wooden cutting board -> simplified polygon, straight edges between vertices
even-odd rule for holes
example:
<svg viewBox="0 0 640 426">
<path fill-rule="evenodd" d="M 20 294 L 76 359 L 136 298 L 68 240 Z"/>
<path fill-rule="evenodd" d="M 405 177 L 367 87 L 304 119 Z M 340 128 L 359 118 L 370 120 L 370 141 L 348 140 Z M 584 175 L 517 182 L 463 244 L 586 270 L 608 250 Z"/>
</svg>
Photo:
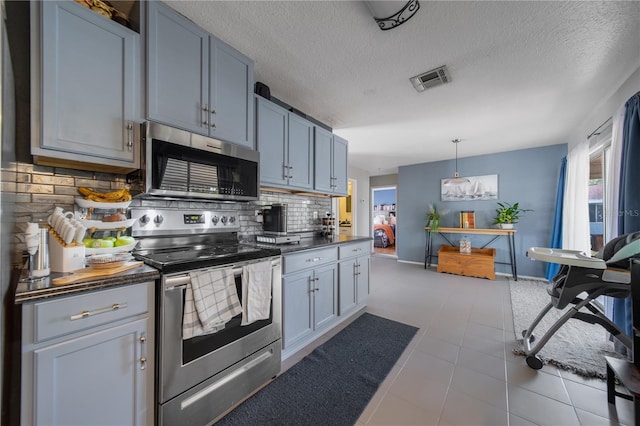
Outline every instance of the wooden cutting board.
<svg viewBox="0 0 640 426">
<path fill-rule="evenodd" d="M 63 285 L 87 279 L 108 276 L 123 272 L 143 265 L 143 261 L 129 261 L 117 267 L 104 269 L 85 268 L 74 272 L 67 276 L 56 278 L 52 280 L 52 285 Z"/>
</svg>

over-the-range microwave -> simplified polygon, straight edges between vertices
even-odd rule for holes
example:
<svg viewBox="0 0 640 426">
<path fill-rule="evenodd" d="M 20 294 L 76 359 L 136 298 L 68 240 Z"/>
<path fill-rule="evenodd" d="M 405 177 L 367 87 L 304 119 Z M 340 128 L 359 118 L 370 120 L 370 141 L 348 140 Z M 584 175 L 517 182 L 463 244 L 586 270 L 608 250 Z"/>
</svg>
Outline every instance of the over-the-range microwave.
<svg viewBox="0 0 640 426">
<path fill-rule="evenodd" d="M 128 181 L 131 185 L 132 192 L 142 197 L 155 197 L 189 199 L 204 199 L 226 201 L 250 201 L 259 199 L 259 152 L 237 145 L 174 128 L 154 122 L 142 123 L 142 161 L 141 170 L 128 175 Z"/>
</svg>

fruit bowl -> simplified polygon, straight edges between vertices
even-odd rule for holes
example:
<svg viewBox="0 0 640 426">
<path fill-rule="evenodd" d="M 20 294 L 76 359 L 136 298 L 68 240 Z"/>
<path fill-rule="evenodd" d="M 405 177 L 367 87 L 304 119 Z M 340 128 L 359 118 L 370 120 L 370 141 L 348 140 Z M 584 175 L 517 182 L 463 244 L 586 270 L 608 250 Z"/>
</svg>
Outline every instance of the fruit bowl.
<svg viewBox="0 0 640 426">
<path fill-rule="evenodd" d="M 109 222 L 105 222 L 98 220 L 93 220 L 79 219 L 83 226 L 84 226 L 88 229 L 103 230 L 116 230 L 131 227 L 135 223 L 136 219 L 135 218 L 122 221 Z"/>
<path fill-rule="evenodd" d="M 88 255 L 110 254 L 123 253 L 127 253 L 134 249 L 137 244 L 137 241 L 131 244 L 122 246 L 105 248 L 95 248 L 85 247 L 85 254 Z"/>
<path fill-rule="evenodd" d="M 88 200 L 83 198 L 75 197 L 75 202 L 79 207 L 84 208 L 110 209 L 124 209 L 128 208 L 132 201 L 120 202 L 99 202 Z"/>
</svg>

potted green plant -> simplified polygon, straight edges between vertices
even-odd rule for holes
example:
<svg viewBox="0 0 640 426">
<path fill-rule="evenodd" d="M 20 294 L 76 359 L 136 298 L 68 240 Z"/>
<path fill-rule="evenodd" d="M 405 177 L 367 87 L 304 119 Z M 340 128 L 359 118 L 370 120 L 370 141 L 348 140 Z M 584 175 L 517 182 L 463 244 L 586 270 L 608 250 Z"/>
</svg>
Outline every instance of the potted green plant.
<svg viewBox="0 0 640 426">
<path fill-rule="evenodd" d="M 436 231 L 440 226 L 440 221 L 442 215 L 446 214 L 446 211 L 441 211 L 443 212 L 438 211 L 437 206 L 433 203 L 429 203 L 429 210 L 426 215 L 427 221 L 427 226 L 430 227 L 432 231 Z"/>
<path fill-rule="evenodd" d="M 496 215 L 494 219 L 494 224 L 498 224 L 500 228 L 505 229 L 513 229 L 513 224 L 518 221 L 520 215 L 526 212 L 532 211 L 534 210 L 520 208 L 518 202 L 512 204 L 507 202 L 497 202 L 499 208 L 496 209 Z"/>
</svg>

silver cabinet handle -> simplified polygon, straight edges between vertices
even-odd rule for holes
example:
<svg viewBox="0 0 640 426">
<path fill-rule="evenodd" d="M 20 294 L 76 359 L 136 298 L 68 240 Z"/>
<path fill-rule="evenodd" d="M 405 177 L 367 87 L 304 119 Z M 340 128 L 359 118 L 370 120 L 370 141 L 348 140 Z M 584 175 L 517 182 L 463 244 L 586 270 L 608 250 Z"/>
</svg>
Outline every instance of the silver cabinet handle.
<svg viewBox="0 0 640 426">
<path fill-rule="evenodd" d="M 210 126 L 211 127 L 215 129 L 216 127 L 215 123 L 211 123 Z"/>
<path fill-rule="evenodd" d="M 139 362 L 140 360 L 140 370 L 145 370 L 146 368 L 146 364 L 147 360 L 146 355 L 146 344 L 145 346 L 146 340 L 146 336 L 144 333 L 140 336 L 139 340 L 141 345 L 141 356 Z"/>
<path fill-rule="evenodd" d="M 306 259 L 306 262 L 315 262 L 319 261 L 323 259 L 322 257 L 316 257 L 312 258 Z"/>
<path fill-rule="evenodd" d="M 105 313 L 128 307 L 126 303 L 116 303 L 112 305 L 113 306 L 98 309 L 93 311 L 83 311 L 79 313 L 70 316 L 70 320 L 76 320 L 99 314 Z"/>
<path fill-rule="evenodd" d="M 207 105 L 205 103 L 202 108 L 203 113 L 202 116 L 202 122 L 201 120 L 202 125 L 207 126 L 209 125 L 209 120 L 208 122 L 209 114 L 209 110 Z"/>
<path fill-rule="evenodd" d="M 126 128 L 127 128 L 128 139 L 127 146 L 129 151 L 132 151 L 133 145 L 133 123 L 129 121 L 127 124 Z"/>
</svg>

